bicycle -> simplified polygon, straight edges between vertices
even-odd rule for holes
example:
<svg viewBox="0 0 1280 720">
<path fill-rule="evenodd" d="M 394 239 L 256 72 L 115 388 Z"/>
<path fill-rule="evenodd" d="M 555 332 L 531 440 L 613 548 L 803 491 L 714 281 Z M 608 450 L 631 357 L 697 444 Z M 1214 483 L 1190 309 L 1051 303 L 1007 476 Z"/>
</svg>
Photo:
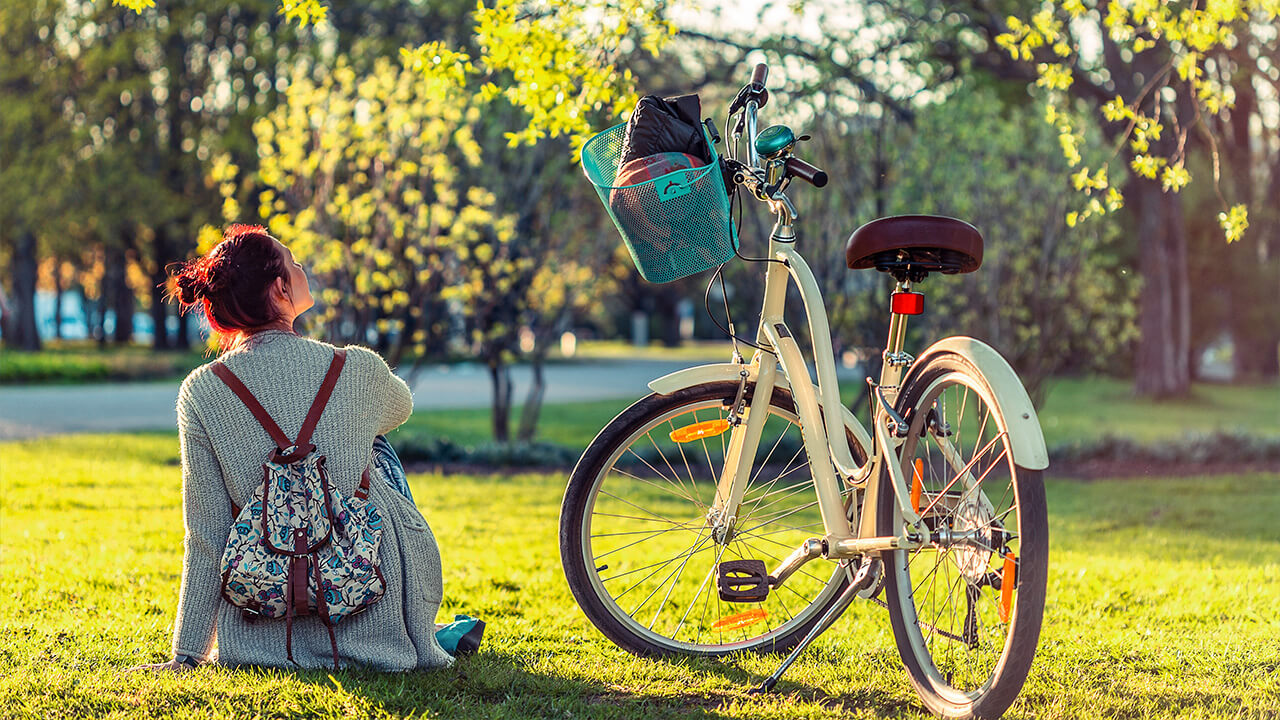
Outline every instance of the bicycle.
<svg viewBox="0 0 1280 720">
<path fill-rule="evenodd" d="M 730 107 L 735 148 L 745 131 L 747 162 L 724 158 L 734 183 L 768 206 L 775 219 L 766 257 L 765 289 L 754 354 L 748 363 L 735 347 L 732 361 L 683 369 L 650 382 L 651 392 L 614 418 L 589 445 L 570 476 L 561 511 L 560 548 L 566 577 L 577 601 L 594 626 L 620 647 L 637 654 L 722 656 L 737 651 L 791 652 L 779 669 L 754 690 L 767 692 L 811 642 L 860 596 L 887 607 L 897 648 L 913 685 L 927 708 L 944 717 L 995 717 L 1007 710 L 1026 680 L 1038 642 L 1045 598 L 1048 546 L 1047 514 L 1041 473 L 1049 464 L 1036 412 L 1014 371 L 994 349 L 970 337 L 946 337 L 914 358 L 904 350 L 907 320 L 923 312 L 923 295 L 913 289 L 931 272 L 972 272 L 981 263 L 982 235 L 960 220 L 925 216 L 881 218 L 854 231 L 845 254 L 849 268 L 874 268 L 894 276 L 889 333 L 878 382 L 867 378 L 875 407 L 868 431 L 840 401 L 828 321 L 815 276 L 796 248 L 796 209 L 784 192 L 795 177 L 821 188 L 827 175 L 792 154 L 798 138 L 782 125 L 757 132 L 757 110 L 767 102 L 767 67 L 761 64 Z M 817 382 L 783 316 L 789 282 L 794 281 L 806 310 Z"/>
</svg>

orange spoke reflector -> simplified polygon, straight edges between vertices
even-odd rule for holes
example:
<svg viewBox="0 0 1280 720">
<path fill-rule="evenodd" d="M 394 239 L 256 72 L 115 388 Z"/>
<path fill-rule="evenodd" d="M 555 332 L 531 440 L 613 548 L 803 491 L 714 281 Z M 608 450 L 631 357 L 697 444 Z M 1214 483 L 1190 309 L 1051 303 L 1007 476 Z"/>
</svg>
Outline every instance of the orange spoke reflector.
<svg viewBox="0 0 1280 720">
<path fill-rule="evenodd" d="M 670 439 L 677 443 L 686 443 L 705 438 L 718 436 L 728 430 L 730 425 L 727 419 L 716 419 L 697 423 L 673 430 L 670 434 Z"/>
<path fill-rule="evenodd" d="M 712 629 L 716 631 L 735 630 L 747 627 L 764 620 L 767 616 L 767 612 L 761 608 L 756 608 L 739 613 L 723 617 L 713 623 Z"/>
<path fill-rule="evenodd" d="M 998 612 L 1000 621 L 1007 624 L 1010 620 L 1013 600 L 1014 587 L 1016 583 L 1016 566 L 1014 553 L 1009 552 L 1004 555 L 1004 559 L 1001 582 L 1001 594 Z"/>
<path fill-rule="evenodd" d="M 914 462 L 914 471 L 910 497 L 912 506 L 917 514 L 920 512 L 920 503 L 922 494 L 923 460 L 917 457 Z"/>
</svg>

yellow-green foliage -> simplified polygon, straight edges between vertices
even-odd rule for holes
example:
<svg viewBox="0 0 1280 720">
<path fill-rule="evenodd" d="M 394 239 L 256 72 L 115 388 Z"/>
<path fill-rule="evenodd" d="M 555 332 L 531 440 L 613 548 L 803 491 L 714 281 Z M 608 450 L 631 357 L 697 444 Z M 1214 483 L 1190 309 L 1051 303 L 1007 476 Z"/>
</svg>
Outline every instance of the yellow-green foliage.
<svg viewBox="0 0 1280 720">
<path fill-rule="evenodd" d="M 500 264 L 513 232 L 513 219 L 495 212 L 492 192 L 462 183 L 461 172 L 481 162 L 471 127 L 482 111 L 461 88 L 382 58 L 367 75 L 359 75 L 343 60 L 317 80 L 305 68 L 295 71 L 282 105 L 254 124 L 260 161 L 256 212 L 320 281 L 318 324 L 332 336 L 353 335 L 340 327 L 340 320 L 352 321 L 357 334 L 367 327 L 410 332 L 409 344 L 422 344 L 429 332 L 422 315 L 426 299 L 471 301 L 484 289 L 459 272 L 459 266 L 474 260 Z M 215 166 L 214 177 L 223 186 L 229 221 L 243 214 L 234 201 L 237 169 L 223 162 Z"/>
<path fill-rule="evenodd" d="M 1251 24 L 1265 26 L 1280 17 L 1280 4 L 1272 0 L 1217 0 L 1205 3 L 1173 3 L 1138 0 L 1096 2 L 1089 0 L 1055 0 L 1027 18 L 1008 17 L 1009 31 L 997 38 L 997 43 L 1017 59 L 1029 62 L 1038 59 L 1036 85 L 1043 88 L 1049 101 L 1048 122 L 1057 128 L 1065 156 L 1073 168 L 1085 162 L 1078 149 L 1084 133 L 1070 111 L 1073 70 L 1094 61 L 1088 57 L 1083 64 L 1078 49 L 1071 45 L 1071 27 L 1076 24 L 1096 24 L 1117 53 L 1129 57 L 1160 50 L 1168 59 L 1135 97 L 1117 96 L 1101 108 L 1105 121 L 1122 124 L 1131 170 L 1143 177 L 1159 181 L 1165 191 L 1177 192 L 1192 180 L 1186 165 L 1186 132 L 1199 121 L 1200 113 L 1214 115 L 1232 107 L 1235 98 L 1232 88 L 1206 69 L 1206 61 L 1214 51 L 1236 47 L 1238 30 Z M 1069 215 L 1069 223 L 1119 207 L 1124 199 L 1118 189 L 1107 182 L 1105 161 L 1095 173 L 1086 164 L 1075 177 L 1075 187 L 1091 197 L 1084 209 Z M 1234 205 L 1218 217 L 1228 243 L 1240 238 L 1248 225 L 1246 206 Z M 1175 149 L 1169 153 L 1156 152 L 1151 145 L 1166 132 L 1180 133 Z M 1193 99 L 1196 117 L 1180 117 L 1174 108 L 1178 94 Z M 1174 128 L 1166 128 L 1163 118 L 1177 118 Z"/>
</svg>

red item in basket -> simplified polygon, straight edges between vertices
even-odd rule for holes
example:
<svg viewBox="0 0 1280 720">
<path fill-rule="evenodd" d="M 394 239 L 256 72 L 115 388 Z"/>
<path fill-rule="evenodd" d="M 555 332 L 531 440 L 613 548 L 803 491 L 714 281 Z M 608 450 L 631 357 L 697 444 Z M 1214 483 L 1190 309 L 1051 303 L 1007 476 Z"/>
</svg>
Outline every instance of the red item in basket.
<svg viewBox="0 0 1280 720">
<path fill-rule="evenodd" d="M 682 174 L 649 186 L 634 187 L 677 171 L 705 166 L 704 162 L 691 155 L 678 152 L 663 152 L 635 159 L 623 164 L 615 178 L 610 196 L 610 205 L 618 219 L 633 233 L 639 232 L 651 241 L 669 240 L 672 232 L 671 223 L 677 219 L 668 214 L 661 214 L 661 201 L 688 193 L 687 179 Z"/>
<path fill-rule="evenodd" d="M 689 154 L 677 152 L 664 152 L 632 160 L 626 163 L 619 169 L 613 185 L 619 187 L 634 185 L 680 170 L 705 166 L 705 162 Z"/>
</svg>

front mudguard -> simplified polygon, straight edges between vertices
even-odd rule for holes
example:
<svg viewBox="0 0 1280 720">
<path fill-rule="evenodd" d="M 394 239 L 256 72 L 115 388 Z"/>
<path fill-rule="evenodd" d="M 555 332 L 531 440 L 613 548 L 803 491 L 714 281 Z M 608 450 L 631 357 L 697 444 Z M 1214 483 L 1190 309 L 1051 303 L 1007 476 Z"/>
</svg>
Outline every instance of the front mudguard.
<svg viewBox="0 0 1280 720">
<path fill-rule="evenodd" d="M 747 382 L 755 383 L 759 368 L 755 364 L 713 363 L 683 369 L 653 380 L 647 385 L 654 392 L 663 396 L 684 388 L 711 382 L 740 382 L 742 370 L 747 372 Z M 868 432 L 847 407 L 842 407 L 842 416 L 846 426 L 869 456 L 874 445 Z M 775 375 L 774 387 L 791 391 L 790 385 L 786 377 L 779 373 Z"/>
</svg>

